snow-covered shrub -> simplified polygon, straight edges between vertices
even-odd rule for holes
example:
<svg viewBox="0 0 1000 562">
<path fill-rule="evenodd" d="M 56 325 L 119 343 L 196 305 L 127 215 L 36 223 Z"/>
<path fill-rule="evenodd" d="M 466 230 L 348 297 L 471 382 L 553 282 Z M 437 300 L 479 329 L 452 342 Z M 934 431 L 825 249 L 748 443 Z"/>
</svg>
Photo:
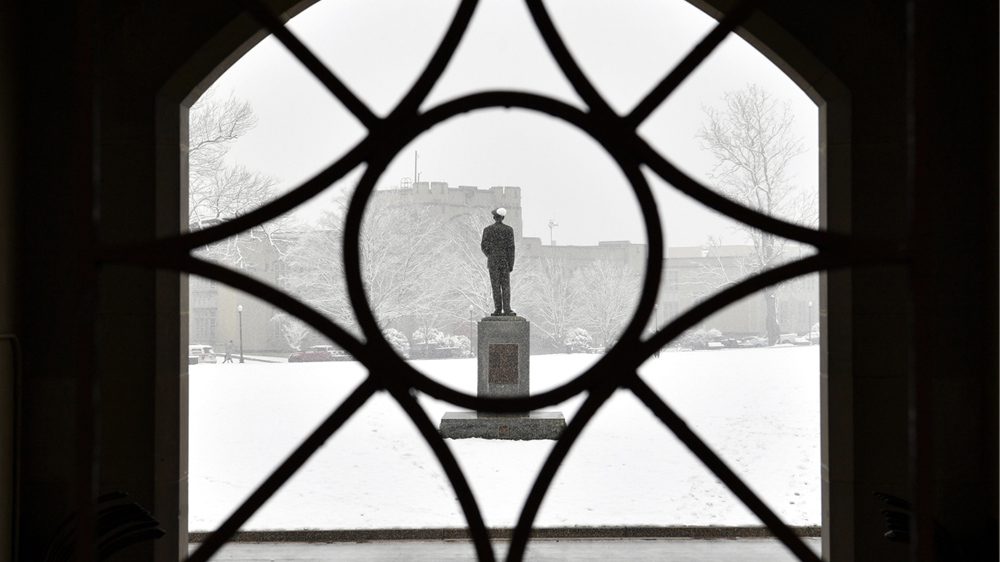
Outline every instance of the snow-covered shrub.
<svg viewBox="0 0 1000 562">
<path fill-rule="evenodd" d="M 388 328 L 383 330 L 383 335 L 390 345 L 403 357 L 407 357 L 409 352 L 409 342 L 402 332 L 393 328 Z"/>
<path fill-rule="evenodd" d="M 435 328 L 430 328 L 426 330 L 422 328 L 413 332 L 412 339 L 413 343 L 423 344 L 442 345 L 446 337 L 441 331 Z"/>
<path fill-rule="evenodd" d="M 467 336 L 461 335 L 454 335 L 447 338 L 447 347 L 459 348 L 459 356 L 464 357 L 471 357 L 471 341 Z"/>
<path fill-rule="evenodd" d="M 564 344 L 569 353 L 585 353 L 590 351 L 592 347 L 593 339 L 587 330 L 580 328 L 575 328 L 566 333 L 564 340 Z"/>
<path fill-rule="evenodd" d="M 722 333 L 717 329 L 711 329 L 699 329 L 687 332 L 675 340 L 673 345 L 677 347 L 688 347 L 694 349 L 704 349 L 708 347 L 708 343 L 722 340 Z"/>
</svg>

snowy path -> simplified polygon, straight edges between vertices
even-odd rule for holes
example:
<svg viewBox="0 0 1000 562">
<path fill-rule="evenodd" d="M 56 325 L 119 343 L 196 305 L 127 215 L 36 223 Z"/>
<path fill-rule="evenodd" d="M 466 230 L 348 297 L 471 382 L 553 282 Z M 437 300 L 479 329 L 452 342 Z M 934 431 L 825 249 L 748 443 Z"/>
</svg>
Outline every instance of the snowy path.
<svg viewBox="0 0 1000 562">
<path fill-rule="evenodd" d="M 643 366 L 642 377 L 789 523 L 795 525 L 818 525 L 820 515 L 819 408 L 818 347 L 665 353 Z M 334 363 L 194 365 L 190 372 L 190 529 L 213 530 L 252 490 L 364 377 L 364 370 L 355 362 Z M 630 393 L 619 392 L 600 410 L 570 452 L 541 508 L 536 526 L 651 525 L 755 525 L 760 523 Z M 396 403 L 381 393 L 368 402 L 248 524 L 247 529 L 459 527 L 466 525 L 448 481 L 425 443 Z M 488 526 L 511 527 L 552 442 L 448 441 L 472 485 Z M 561 355 L 531 357 L 532 388 L 535 392 L 552 387 L 586 367 L 595 356 Z M 475 393 L 475 359 L 415 362 L 433 378 L 469 392 Z M 420 402 L 434 421 L 455 407 L 421 395 Z M 557 407 L 570 419 L 582 400 L 579 396 Z"/>
</svg>

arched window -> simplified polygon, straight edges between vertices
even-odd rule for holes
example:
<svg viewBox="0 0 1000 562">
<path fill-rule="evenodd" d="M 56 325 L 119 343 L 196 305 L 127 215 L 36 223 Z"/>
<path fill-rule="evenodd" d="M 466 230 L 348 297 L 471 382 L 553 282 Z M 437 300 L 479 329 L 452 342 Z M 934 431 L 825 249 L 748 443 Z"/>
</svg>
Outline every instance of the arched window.
<svg viewBox="0 0 1000 562">
<path fill-rule="evenodd" d="M 439 459 L 457 492 L 481 560 L 492 556 L 482 518 L 458 466 L 431 423 L 409 395 L 412 388 L 466 408 L 514 412 L 545 407 L 586 391 L 588 398 L 549 457 L 531 493 L 513 537 L 512 552 L 523 551 L 534 518 L 551 480 L 574 440 L 599 407 L 620 387 L 634 393 L 791 550 L 804 561 L 816 557 L 793 533 L 700 438 L 690 431 L 670 406 L 635 374 L 623 378 L 609 379 L 610 367 L 637 369 L 652 353 L 717 310 L 765 287 L 807 273 L 849 265 L 859 258 L 852 250 L 850 238 L 841 232 L 813 229 L 755 211 L 716 193 L 683 171 L 637 133 L 638 128 L 700 63 L 731 33 L 753 16 L 753 9 L 745 4 L 720 16 L 720 22 L 631 111 L 616 111 L 581 71 L 541 2 L 527 3 L 538 31 L 584 107 L 580 108 L 549 97 L 512 91 L 483 92 L 426 107 L 425 101 L 466 31 L 476 2 L 462 2 L 430 62 L 407 93 L 384 117 L 376 114 L 283 25 L 280 17 L 264 5 L 251 4 L 250 13 L 264 29 L 274 34 L 367 130 L 366 136 L 341 158 L 286 194 L 236 218 L 163 243 L 163 247 L 182 254 L 176 264 L 184 271 L 220 281 L 264 300 L 301 319 L 365 364 L 372 374 L 202 546 L 192 559 L 210 555 L 247 520 L 330 435 L 377 390 L 388 390 L 410 416 Z M 442 385 L 420 373 L 393 353 L 364 297 L 356 243 L 365 209 L 378 177 L 394 157 L 415 136 L 437 124 L 467 112 L 494 107 L 513 107 L 546 114 L 576 127 L 603 146 L 631 184 L 645 222 L 648 245 L 642 294 L 632 320 L 605 357 L 577 378 L 560 387 L 528 398 L 504 400 L 477 398 Z M 364 336 L 360 338 L 276 288 L 190 255 L 186 252 L 226 238 L 289 211 L 363 162 L 366 170 L 349 204 L 345 227 L 345 262 L 351 303 Z M 650 186 L 640 170 L 644 167 L 703 204 L 762 231 L 816 247 L 817 253 L 759 273 L 715 294 L 690 309 L 650 337 L 644 337 L 643 328 L 651 321 L 665 255 L 661 220 Z M 815 96 L 826 119 L 830 105 L 797 73 L 792 75 Z M 820 181 L 837 181 L 836 170 Z M 822 216 L 823 226 L 831 226 L 829 216 Z"/>
<path fill-rule="evenodd" d="M 0 537 L 14 536 L 14 558 L 41 559 L 57 537 L 69 553 L 73 521 L 81 554 L 95 550 L 96 499 L 105 491 L 124 490 L 158 519 L 166 537 L 131 546 L 133 559 L 177 560 L 186 556 L 187 357 L 180 350 L 189 309 L 186 273 L 248 291 L 314 324 L 326 326 L 322 318 L 254 280 L 191 257 L 192 250 L 242 232 L 303 199 L 302 189 L 234 222 L 185 234 L 187 108 L 219 73 L 270 32 L 283 33 L 276 12 L 287 18 L 308 6 L 295 0 L 231 2 L 83 2 L 71 6 L 18 2 L 0 51 L 0 71 L 5 78 L 0 107 L 5 126 L 0 188 L 0 215 L 14 224 L 14 236 L 0 240 L 2 267 L 0 315 L 6 338 L 24 351 L 0 360 L 0 394 L 14 397 L 14 412 L 2 411 L 0 433 L 13 434 L 14 459 L 0 477 L 16 490 L 13 499 L 0 490 L 0 516 L 15 513 Z M 752 43 L 807 91 L 820 109 L 820 207 L 826 231 L 799 230 L 740 209 L 690 183 L 687 190 L 735 218 L 815 246 L 818 253 L 713 296 L 697 314 L 705 315 L 743 291 L 806 271 L 824 271 L 818 310 L 823 329 L 822 377 L 824 556 L 835 560 L 927 558 L 940 548 L 952 553 L 984 546 L 982 559 L 996 559 L 997 436 L 996 92 L 997 88 L 996 5 L 947 10 L 913 1 L 894 3 L 866 0 L 833 6 L 814 3 L 698 0 L 697 5 L 726 24 L 712 38 L 735 32 Z M 629 107 L 609 113 L 565 53 L 557 56 L 583 103 L 568 107 L 535 97 L 476 96 L 433 110 L 414 103 L 393 122 L 408 132 L 459 103 L 538 104 L 564 122 L 578 121 L 591 137 L 604 139 L 625 170 L 658 157 L 633 138 Z M 377 372 L 399 364 L 369 322 L 364 336 L 335 334 Z M 630 367 L 683 326 L 677 323 L 649 340 L 630 330 L 611 354 Z M 913 535 L 886 534 L 875 491 L 911 500 L 915 509 L 890 524 L 911 520 Z M 400 390 L 411 386 L 439 392 L 405 368 L 402 381 L 378 375 L 359 388 L 360 395 L 387 386 L 402 406 L 412 405 Z M 662 419 L 671 413 L 629 373 L 613 383 L 631 396 L 645 396 Z M 602 364 L 558 393 L 587 388 L 594 397 L 608 391 Z M 342 85 L 326 81 L 375 132 L 388 121 L 371 117 Z M 358 162 L 389 158 L 391 133 L 354 155 Z M 480 554 L 491 555 L 467 493 L 460 492 Z M 233 521 L 247 518 L 276 487 L 272 483 L 259 490 Z M 356 393 L 324 427 L 338 426 L 362 400 Z M 518 531 L 512 558 L 521 556 L 532 518 L 530 512 Z M 692 448 L 711 463 L 713 454 L 691 439 Z M 773 526 L 788 545 L 798 544 L 777 522 Z M 636 317 L 650 316 L 647 290 Z M 459 16 L 446 42 L 454 42 L 463 26 Z M 545 31 L 551 51 L 559 51 L 558 37 Z M 211 539 L 216 547 L 238 524 Z M 10 370 L 23 357 L 23 378 Z M 469 396 L 451 396 L 456 403 L 474 404 Z M 416 88 L 425 91 L 434 80 L 425 77 Z M 639 195 L 646 216 L 650 197 Z M 684 433 L 676 421 L 662 426 Z M 427 444 L 441 444 L 426 430 Z M 910 547 L 886 539 L 910 539 Z"/>
</svg>

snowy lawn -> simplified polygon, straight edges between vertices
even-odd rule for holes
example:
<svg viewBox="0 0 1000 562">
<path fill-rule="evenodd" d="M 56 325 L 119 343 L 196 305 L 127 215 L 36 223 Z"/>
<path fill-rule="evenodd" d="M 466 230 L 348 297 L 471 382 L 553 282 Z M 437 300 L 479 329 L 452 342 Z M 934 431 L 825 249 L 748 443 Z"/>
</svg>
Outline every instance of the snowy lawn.
<svg viewBox="0 0 1000 562">
<path fill-rule="evenodd" d="M 819 347 L 798 347 L 663 353 L 643 366 L 640 374 L 788 524 L 820 524 Z M 203 364 L 190 366 L 190 484 L 189 523 L 191 530 L 211 530 L 218 526 L 307 434 L 360 383 L 366 373 L 358 362 L 291 364 Z M 568 455 L 542 505 L 535 526 L 654 525 L 756 525 L 761 523 L 631 394 L 620 391 L 596 414 Z M 399 406 L 382 392 L 369 401 L 247 525 L 245 529 L 305 529 L 462 527 L 466 524 L 450 486 L 434 456 Z M 522 442 L 472 439 L 448 441 L 471 485 L 489 527 L 513 527 L 536 474 L 553 444 L 548 441 Z M 587 367 L 596 357 L 583 355 L 532 356 L 531 361 L 532 392 L 553 387 Z M 476 359 L 415 361 L 418 367 L 436 379 L 473 394 L 476 386 Z M 459 409 L 421 394 L 420 402 L 436 425 L 445 412 Z M 555 407 L 571 419 L 583 399 L 578 397 Z"/>
</svg>

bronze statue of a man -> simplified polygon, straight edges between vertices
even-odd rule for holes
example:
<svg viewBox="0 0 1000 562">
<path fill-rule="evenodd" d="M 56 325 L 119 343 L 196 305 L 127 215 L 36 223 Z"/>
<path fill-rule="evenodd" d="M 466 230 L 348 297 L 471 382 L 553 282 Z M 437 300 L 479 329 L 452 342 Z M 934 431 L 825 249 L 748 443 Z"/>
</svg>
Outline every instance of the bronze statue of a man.
<svg viewBox="0 0 1000 562">
<path fill-rule="evenodd" d="M 513 270 L 515 254 L 514 235 L 512 227 L 502 223 L 507 213 L 505 208 L 501 207 L 491 211 L 495 223 L 484 228 L 481 244 L 481 249 L 487 257 L 487 263 L 495 308 L 492 316 L 512 316 L 516 313 L 510 308 L 510 274 Z"/>
</svg>

